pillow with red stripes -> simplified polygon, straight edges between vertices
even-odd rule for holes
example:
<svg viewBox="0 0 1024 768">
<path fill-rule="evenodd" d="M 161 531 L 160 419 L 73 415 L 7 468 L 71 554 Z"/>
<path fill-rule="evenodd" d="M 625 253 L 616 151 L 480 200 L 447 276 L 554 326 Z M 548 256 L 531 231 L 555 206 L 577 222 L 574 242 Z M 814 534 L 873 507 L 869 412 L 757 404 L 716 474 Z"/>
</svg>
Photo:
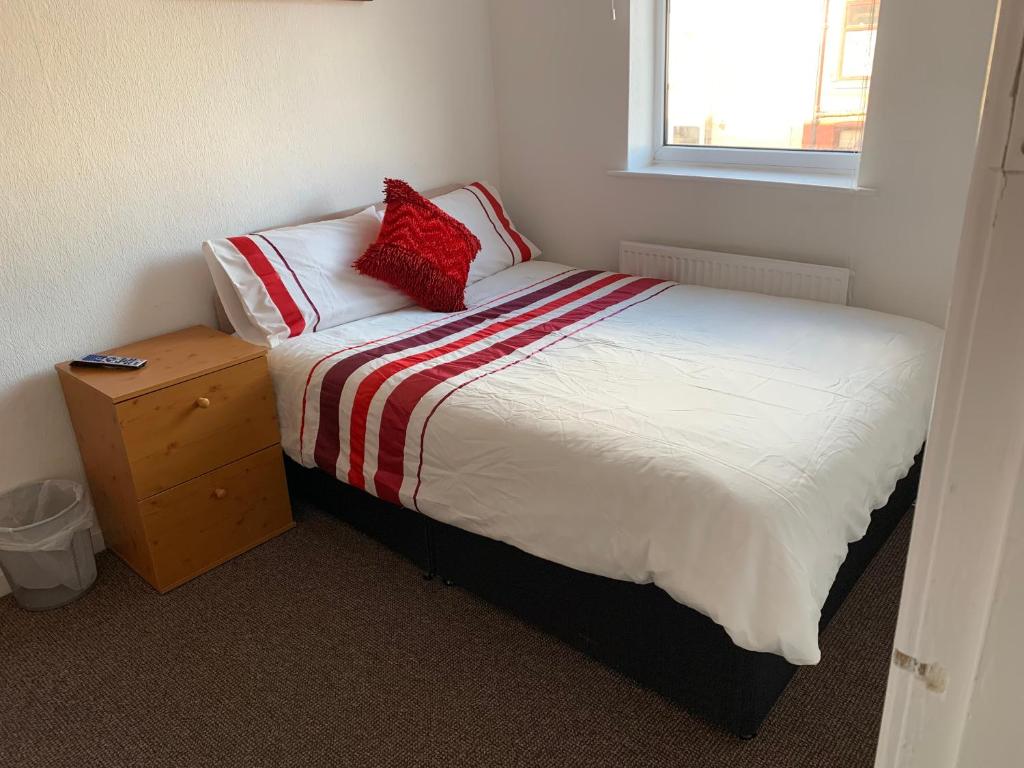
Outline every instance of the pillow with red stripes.
<svg viewBox="0 0 1024 768">
<path fill-rule="evenodd" d="M 363 274 L 380 280 L 404 292 L 421 306 L 432 311 L 449 312 L 466 309 L 464 295 L 471 264 L 481 247 L 480 241 L 468 228 L 401 180 L 387 179 L 385 183 L 386 206 L 379 237 L 355 263 L 355 268 Z"/>
<path fill-rule="evenodd" d="M 352 266 L 378 235 L 382 222 L 372 207 L 353 216 L 206 242 L 202 248 L 214 277 L 226 275 L 237 296 L 221 299 L 225 308 L 240 304 L 251 322 L 243 337 L 252 342 L 272 346 L 291 337 L 328 329 L 348 322 L 399 309 L 411 304 L 408 298 L 396 289 L 358 273 Z M 245 324 L 231 318 L 241 336 Z M 224 282 L 217 280 L 219 291 Z"/>
<path fill-rule="evenodd" d="M 470 284 L 515 265 L 540 256 L 540 250 L 515 228 L 496 189 L 485 182 L 475 182 L 453 192 L 431 199 L 433 203 L 466 226 L 481 242 L 481 250 L 472 264 L 468 281 Z"/>
</svg>

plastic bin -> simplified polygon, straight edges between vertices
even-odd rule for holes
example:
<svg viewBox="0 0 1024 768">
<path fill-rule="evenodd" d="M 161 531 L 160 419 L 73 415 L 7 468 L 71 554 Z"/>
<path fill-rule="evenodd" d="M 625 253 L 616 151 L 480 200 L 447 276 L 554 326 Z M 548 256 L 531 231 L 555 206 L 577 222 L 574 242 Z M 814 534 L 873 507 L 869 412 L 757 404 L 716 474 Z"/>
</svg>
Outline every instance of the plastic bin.
<svg viewBox="0 0 1024 768">
<path fill-rule="evenodd" d="M 78 598 L 92 586 L 96 578 L 96 568 L 91 536 L 92 510 L 81 485 L 67 480 L 46 480 L 17 488 L 0 495 L 0 568 L 10 585 L 17 604 L 28 610 L 46 610 L 64 605 Z"/>
</svg>

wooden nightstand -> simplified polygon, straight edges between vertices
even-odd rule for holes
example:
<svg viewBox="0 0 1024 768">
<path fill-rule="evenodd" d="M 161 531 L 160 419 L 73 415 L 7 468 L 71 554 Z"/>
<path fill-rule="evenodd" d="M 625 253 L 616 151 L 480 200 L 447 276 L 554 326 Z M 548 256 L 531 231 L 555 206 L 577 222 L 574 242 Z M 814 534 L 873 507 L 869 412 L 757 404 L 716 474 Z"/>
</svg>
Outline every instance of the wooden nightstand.
<svg viewBox="0 0 1024 768">
<path fill-rule="evenodd" d="M 160 592 L 165 592 L 294 526 L 285 480 L 274 397 L 264 349 L 205 327 L 195 327 L 111 350 L 111 354 L 148 359 L 146 368 L 130 372 L 56 365 L 106 544 Z"/>
</svg>

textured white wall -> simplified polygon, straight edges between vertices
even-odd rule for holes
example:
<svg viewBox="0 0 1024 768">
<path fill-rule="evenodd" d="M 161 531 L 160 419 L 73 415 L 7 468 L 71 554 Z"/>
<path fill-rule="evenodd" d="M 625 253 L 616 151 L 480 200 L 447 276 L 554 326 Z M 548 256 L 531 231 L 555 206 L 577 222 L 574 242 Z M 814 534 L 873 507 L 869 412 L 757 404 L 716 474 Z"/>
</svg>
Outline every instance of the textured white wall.
<svg viewBox="0 0 1024 768">
<path fill-rule="evenodd" d="M 340 210 L 377 200 L 385 174 L 398 175 L 423 188 L 479 177 L 496 179 L 496 133 L 487 3 L 479 0 L 377 0 L 367 3 L 335 0 L 0 0 L 0 426 L 0 489 L 42 477 L 82 477 L 77 450 L 52 364 L 70 357 L 199 322 L 212 322 L 211 285 L 198 247 L 202 240 Z"/>
<path fill-rule="evenodd" d="M 503 194 L 521 226 L 552 260 L 609 268 L 616 266 L 619 240 L 631 239 L 847 266 L 854 268 L 854 303 L 943 324 L 948 299 L 971 166 L 996 0 L 907 0 L 883 2 L 862 171 L 863 181 L 879 190 L 876 196 L 856 196 L 833 190 L 804 191 L 776 186 L 747 186 L 718 181 L 609 178 L 606 171 L 626 166 L 628 125 L 629 11 L 650 6 L 655 0 L 618 0 L 619 23 L 611 22 L 610 3 L 592 0 L 492 0 Z"/>
</svg>

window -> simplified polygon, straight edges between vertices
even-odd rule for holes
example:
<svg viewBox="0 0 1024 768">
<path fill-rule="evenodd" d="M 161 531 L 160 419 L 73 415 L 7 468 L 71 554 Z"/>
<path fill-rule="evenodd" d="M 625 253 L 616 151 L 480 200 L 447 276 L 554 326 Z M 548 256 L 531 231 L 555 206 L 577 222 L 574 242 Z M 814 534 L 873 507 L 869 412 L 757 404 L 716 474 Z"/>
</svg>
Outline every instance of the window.
<svg viewBox="0 0 1024 768">
<path fill-rule="evenodd" d="M 861 79 L 866 80 L 870 77 L 872 65 L 878 4 L 877 0 L 852 0 L 846 4 L 839 69 L 841 79 Z"/>
<path fill-rule="evenodd" d="M 659 92 L 665 95 L 656 106 L 656 161 L 798 167 L 802 169 L 843 172 L 856 170 L 862 144 L 880 0 L 661 0 L 658 62 Z"/>
</svg>

